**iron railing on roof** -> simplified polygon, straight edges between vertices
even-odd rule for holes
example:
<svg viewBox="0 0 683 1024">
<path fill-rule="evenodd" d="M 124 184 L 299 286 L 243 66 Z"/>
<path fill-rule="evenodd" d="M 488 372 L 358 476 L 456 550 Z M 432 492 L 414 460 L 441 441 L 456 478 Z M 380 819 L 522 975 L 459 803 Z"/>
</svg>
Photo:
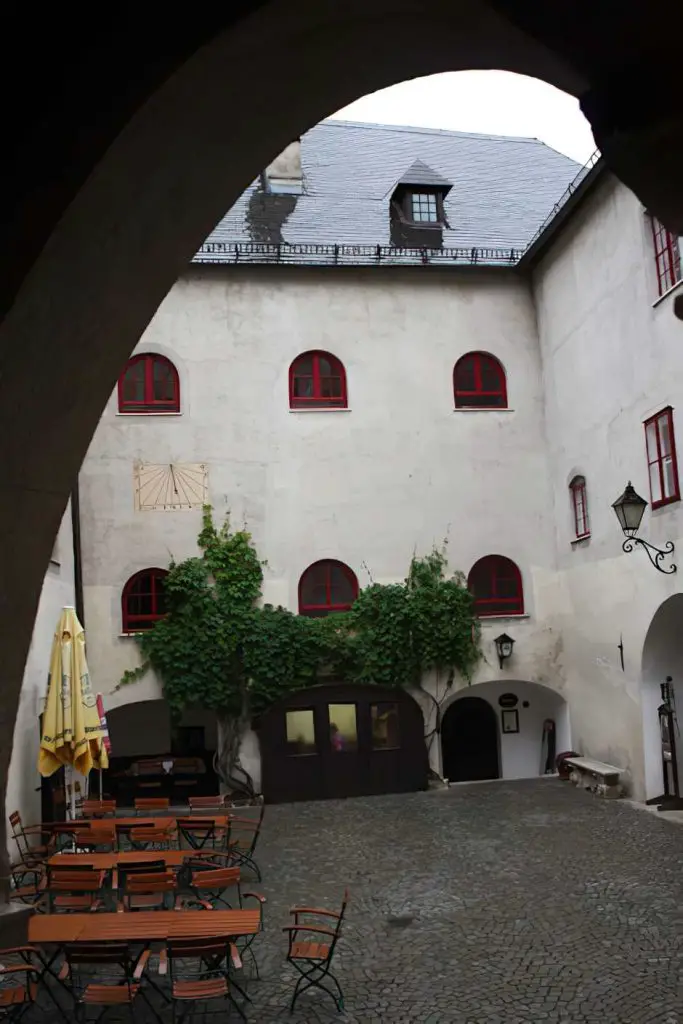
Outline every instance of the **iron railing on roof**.
<svg viewBox="0 0 683 1024">
<path fill-rule="evenodd" d="M 424 265 L 515 266 L 532 247 L 576 191 L 602 156 L 597 149 L 567 187 L 527 245 L 519 248 L 469 247 L 424 248 L 377 245 L 260 243 L 207 241 L 200 248 L 193 259 L 194 263 L 225 263 L 252 265 L 284 264 L 317 266 Z"/>
<path fill-rule="evenodd" d="M 205 242 L 194 257 L 194 263 L 290 264 L 315 266 L 414 265 L 515 265 L 521 257 L 524 249 L 468 247 L 430 249 L 415 247 L 404 247 L 375 245 L 309 244 L 278 244 L 230 242 Z"/>
<path fill-rule="evenodd" d="M 592 169 L 596 166 L 601 158 L 601 152 L 596 149 L 564 191 L 523 251 L 522 255 L 528 252 L 546 230 L 550 224 L 573 195 Z"/>
</svg>

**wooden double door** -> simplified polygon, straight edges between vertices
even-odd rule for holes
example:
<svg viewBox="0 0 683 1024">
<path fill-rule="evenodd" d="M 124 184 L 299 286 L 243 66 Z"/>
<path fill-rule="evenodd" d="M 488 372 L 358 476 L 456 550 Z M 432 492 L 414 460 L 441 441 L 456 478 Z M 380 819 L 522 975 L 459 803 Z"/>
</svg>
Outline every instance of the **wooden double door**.
<svg viewBox="0 0 683 1024">
<path fill-rule="evenodd" d="M 269 710 L 262 718 L 259 729 L 262 767 L 262 787 L 265 800 L 270 803 L 412 791 L 427 788 L 427 759 L 422 712 L 414 699 L 403 690 L 335 683 L 314 687 L 290 696 Z"/>
</svg>

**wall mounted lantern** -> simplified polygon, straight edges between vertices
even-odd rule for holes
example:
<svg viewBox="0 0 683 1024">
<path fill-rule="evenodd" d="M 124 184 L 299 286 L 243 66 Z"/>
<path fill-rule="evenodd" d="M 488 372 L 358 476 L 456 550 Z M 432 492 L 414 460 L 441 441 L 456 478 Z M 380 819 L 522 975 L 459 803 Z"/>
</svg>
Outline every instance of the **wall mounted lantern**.
<svg viewBox="0 0 683 1024">
<path fill-rule="evenodd" d="M 505 661 L 512 655 L 513 648 L 515 640 L 506 634 L 504 633 L 493 639 L 497 650 L 499 666 L 502 670 Z"/>
<path fill-rule="evenodd" d="M 667 568 L 662 567 L 662 560 L 674 552 L 674 545 L 672 541 L 668 541 L 664 549 L 660 549 L 638 537 L 637 532 L 648 504 L 645 500 L 637 494 L 629 481 L 623 493 L 612 505 L 626 539 L 622 546 L 624 552 L 630 553 L 637 544 L 644 548 L 653 566 L 662 573 L 669 574 L 676 572 L 677 568 L 673 563 Z"/>
</svg>

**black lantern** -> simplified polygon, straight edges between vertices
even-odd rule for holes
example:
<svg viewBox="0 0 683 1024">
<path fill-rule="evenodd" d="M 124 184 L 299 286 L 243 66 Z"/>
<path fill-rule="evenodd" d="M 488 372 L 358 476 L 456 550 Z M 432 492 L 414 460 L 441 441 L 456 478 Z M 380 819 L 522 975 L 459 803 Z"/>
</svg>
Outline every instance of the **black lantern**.
<svg viewBox="0 0 683 1024">
<path fill-rule="evenodd" d="M 512 653 L 515 640 L 506 634 L 504 633 L 495 638 L 494 642 L 497 650 L 499 662 L 499 666 L 502 670 L 504 662 L 512 655 Z"/>
<path fill-rule="evenodd" d="M 676 565 L 672 564 L 667 568 L 663 568 L 661 563 L 664 558 L 674 552 L 674 544 L 669 540 L 664 549 L 660 549 L 638 537 L 637 532 L 641 524 L 643 516 L 648 504 L 646 500 L 639 496 L 629 480 L 623 493 L 612 505 L 626 539 L 622 546 L 624 552 L 630 553 L 636 544 L 643 547 L 654 567 L 662 573 L 669 574 L 676 572 Z"/>
</svg>

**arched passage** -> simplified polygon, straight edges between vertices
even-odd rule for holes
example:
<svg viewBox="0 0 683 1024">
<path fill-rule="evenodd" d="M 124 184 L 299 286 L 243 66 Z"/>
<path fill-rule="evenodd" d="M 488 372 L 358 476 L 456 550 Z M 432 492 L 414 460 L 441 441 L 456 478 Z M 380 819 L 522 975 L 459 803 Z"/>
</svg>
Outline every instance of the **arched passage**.
<svg viewBox="0 0 683 1024">
<path fill-rule="evenodd" d="M 492 706 L 481 697 L 468 696 L 453 702 L 444 715 L 441 732 L 444 775 L 449 781 L 454 782 L 496 779 L 500 776 L 499 759 L 499 737 L 497 716 Z"/>
<path fill-rule="evenodd" d="M 676 230 L 683 225 L 676 50 L 680 15 L 658 3 L 622 5 L 617 15 L 606 5 L 566 4 L 528 9 L 516 2 L 376 0 L 371 9 L 359 0 L 341 4 L 328 0 L 255 0 L 214 14 L 198 8 L 179 22 L 166 18 L 149 30 L 124 18 L 107 33 L 73 31 L 68 15 L 35 28 L 24 11 L 13 15 L 5 46 L 31 54 L 37 94 L 51 95 L 47 105 L 19 95 L 7 78 L 7 214 L 1 236 L 7 259 L 2 281 L 0 340 L 0 433 L 6 439 L 0 495 L 0 560 L 3 582 L 3 621 L 12 621 L 12 641 L 5 650 L 0 778 L 6 778 L 19 693 L 42 581 L 58 524 L 107 396 L 157 306 L 210 229 L 262 167 L 296 135 L 360 95 L 404 79 L 445 70 L 499 68 L 536 76 L 587 100 L 585 104 L 613 167 L 649 207 Z"/>
<path fill-rule="evenodd" d="M 216 747 L 216 716 L 210 712 L 199 710 L 186 710 L 177 726 L 172 725 L 168 704 L 162 698 L 120 705 L 107 712 L 107 722 L 111 744 L 110 767 L 105 774 L 104 785 L 106 792 L 124 806 L 132 804 L 135 796 L 165 796 L 175 803 L 183 804 L 191 795 L 211 795 L 218 792 L 218 782 L 213 767 L 213 757 Z"/>
<path fill-rule="evenodd" d="M 664 789 L 661 734 L 657 709 L 662 703 L 661 686 L 668 676 L 672 677 L 676 707 L 680 716 L 683 709 L 683 594 L 675 594 L 661 604 L 653 617 L 647 632 L 643 648 L 641 698 L 643 729 L 643 741 L 646 799 L 653 799 L 661 795 Z M 683 749 L 680 733 L 676 731 L 675 738 L 679 764 L 678 770 L 679 784 L 683 789 L 683 767 L 680 762 Z"/>
<path fill-rule="evenodd" d="M 527 681 L 504 680 L 479 683 L 457 693 L 444 710 L 441 727 L 442 774 L 451 781 L 497 778 L 513 779 L 538 777 L 554 766 L 554 754 L 570 748 L 570 727 L 567 703 L 561 695 L 547 686 Z"/>
</svg>

